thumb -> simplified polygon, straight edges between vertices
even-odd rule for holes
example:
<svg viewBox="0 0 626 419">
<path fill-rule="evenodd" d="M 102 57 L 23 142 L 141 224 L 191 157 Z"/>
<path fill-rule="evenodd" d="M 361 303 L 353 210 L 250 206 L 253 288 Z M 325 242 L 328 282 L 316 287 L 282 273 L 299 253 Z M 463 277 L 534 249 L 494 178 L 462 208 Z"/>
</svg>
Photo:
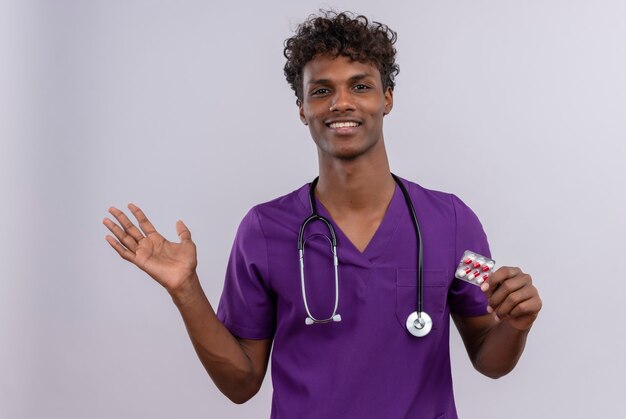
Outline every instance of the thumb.
<svg viewBox="0 0 626 419">
<path fill-rule="evenodd" d="M 178 220 L 176 224 L 176 230 L 181 242 L 191 240 L 191 234 L 189 230 L 182 220 Z"/>
</svg>

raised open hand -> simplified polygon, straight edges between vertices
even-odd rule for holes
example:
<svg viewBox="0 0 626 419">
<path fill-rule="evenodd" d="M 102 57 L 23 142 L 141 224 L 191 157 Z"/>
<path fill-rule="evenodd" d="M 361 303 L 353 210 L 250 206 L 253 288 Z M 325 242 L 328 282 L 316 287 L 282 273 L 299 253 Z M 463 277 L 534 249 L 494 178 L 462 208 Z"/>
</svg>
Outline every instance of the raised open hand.
<svg viewBox="0 0 626 419">
<path fill-rule="evenodd" d="M 142 210 L 133 204 L 129 204 L 128 207 L 138 222 L 140 229 L 136 227 L 122 211 L 113 207 L 109 208 L 109 212 L 115 217 L 119 225 L 108 218 L 104 218 L 103 223 L 113 234 L 115 238 L 109 235 L 104 238 L 113 247 L 122 258 L 132 263 L 147 273 L 165 288 L 171 294 L 186 281 L 193 277 L 197 264 L 196 246 L 192 241 L 190 232 L 183 222 L 179 220 L 176 224 L 176 229 L 181 243 L 170 242 L 157 232 Z"/>
</svg>

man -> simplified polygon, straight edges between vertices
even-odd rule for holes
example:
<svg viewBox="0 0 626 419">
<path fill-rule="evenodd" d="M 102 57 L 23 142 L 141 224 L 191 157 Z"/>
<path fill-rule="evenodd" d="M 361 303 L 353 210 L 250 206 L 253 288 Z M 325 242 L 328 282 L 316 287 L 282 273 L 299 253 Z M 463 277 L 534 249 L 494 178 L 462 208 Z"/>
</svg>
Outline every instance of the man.
<svg viewBox="0 0 626 419">
<path fill-rule="evenodd" d="M 501 267 L 480 288 L 452 276 L 465 249 L 489 256 L 487 240 L 476 215 L 455 196 L 430 190 L 391 175 L 383 135 L 383 117 L 392 110 L 394 81 L 399 69 L 395 62 L 395 33 L 383 24 L 371 23 L 364 17 L 330 12 L 309 18 L 285 44 L 285 74 L 297 97 L 300 119 L 308 127 L 318 150 L 319 180 L 275 200 L 254 207 L 240 224 L 228 265 L 224 290 L 216 315 L 204 294 L 196 273 L 196 249 L 182 220 L 176 224 L 181 243 L 166 242 L 136 205 L 128 205 L 140 224 L 138 229 L 119 209 L 109 209 L 122 227 L 107 218 L 104 223 L 116 237 L 105 238 L 122 257 L 140 267 L 167 289 L 180 311 L 199 358 L 219 389 L 235 403 L 244 403 L 256 393 L 263 382 L 272 345 L 273 404 L 271 418 L 456 418 L 449 360 L 449 320 L 452 315 L 476 370 L 496 379 L 513 369 L 523 350 L 529 329 L 541 308 L 541 300 L 529 276 L 517 268 Z M 419 243 L 409 208 L 413 203 L 421 231 L 423 278 L 423 310 L 432 321 L 432 331 L 421 338 L 407 332 L 407 318 L 418 306 Z M 336 235 L 338 262 L 336 281 L 329 242 Z M 314 212 L 328 220 L 330 227 L 317 218 L 301 229 L 302 223 Z M 409 192 L 405 201 L 402 186 Z M 305 260 L 297 251 L 303 248 Z"/>
</svg>

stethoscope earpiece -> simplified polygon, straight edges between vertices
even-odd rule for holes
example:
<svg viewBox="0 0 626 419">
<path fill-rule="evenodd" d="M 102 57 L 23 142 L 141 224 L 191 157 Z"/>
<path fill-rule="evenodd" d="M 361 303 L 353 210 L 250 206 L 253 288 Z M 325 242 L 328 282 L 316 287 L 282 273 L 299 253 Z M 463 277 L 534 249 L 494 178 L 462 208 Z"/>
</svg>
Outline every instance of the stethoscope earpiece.
<svg viewBox="0 0 626 419">
<path fill-rule="evenodd" d="M 311 318 L 313 317 L 307 316 L 305 319 L 305 324 L 307 325 L 311 325 L 317 323 L 322 323 L 339 322 L 342 320 L 340 314 L 336 314 L 331 317 L 331 318 L 323 320 L 318 320 Z"/>
</svg>

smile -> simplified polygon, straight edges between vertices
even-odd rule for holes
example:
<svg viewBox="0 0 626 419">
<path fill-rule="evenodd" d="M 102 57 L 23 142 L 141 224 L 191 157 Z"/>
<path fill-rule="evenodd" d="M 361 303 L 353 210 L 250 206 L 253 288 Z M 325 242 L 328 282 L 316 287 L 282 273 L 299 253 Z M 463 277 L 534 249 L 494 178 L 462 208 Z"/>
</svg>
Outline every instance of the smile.
<svg viewBox="0 0 626 419">
<path fill-rule="evenodd" d="M 327 126 L 334 129 L 337 128 L 357 127 L 361 125 L 360 123 L 352 121 L 347 121 L 343 122 L 334 122 L 327 124 Z"/>
</svg>

